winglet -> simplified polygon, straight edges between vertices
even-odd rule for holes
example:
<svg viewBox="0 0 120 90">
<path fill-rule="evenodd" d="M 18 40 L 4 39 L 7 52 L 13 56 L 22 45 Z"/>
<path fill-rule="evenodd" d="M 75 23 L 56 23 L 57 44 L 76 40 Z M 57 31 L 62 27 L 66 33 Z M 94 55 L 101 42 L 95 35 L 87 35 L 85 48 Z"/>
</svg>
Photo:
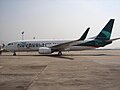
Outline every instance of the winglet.
<svg viewBox="0 0 120 90">
<path fill-rule="evenodd" d="M 86 37 L 90 28 L 89 26 L 87 29 L 81 37 L 81 38 L 77 40 L 85 40 Z"/>
</svg>

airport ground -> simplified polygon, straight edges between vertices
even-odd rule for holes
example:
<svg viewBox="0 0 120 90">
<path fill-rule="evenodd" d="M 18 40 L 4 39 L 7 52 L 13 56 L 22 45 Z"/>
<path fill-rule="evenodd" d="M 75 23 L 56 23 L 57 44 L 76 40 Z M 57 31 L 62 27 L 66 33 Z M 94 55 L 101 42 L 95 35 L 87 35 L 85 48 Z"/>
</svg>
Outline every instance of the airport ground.
<svg viewBox="0 0 120 90">
<path fill-rule="evenodd" d="M 120 50 L 91 50 L 89 51 L 70 52 L 66 52 L 62 54 L 64 55 L 60 57 L 55 54 L 49 55 L 40 55 L 36 52 L 20 53 L 16 53 L 19 55 L 15 56 L 12 56 L 12 53 L 6 52 L 5 51 L 1 57 L 0 55 L 0 90 L 120 90 Z"/>
</svg>

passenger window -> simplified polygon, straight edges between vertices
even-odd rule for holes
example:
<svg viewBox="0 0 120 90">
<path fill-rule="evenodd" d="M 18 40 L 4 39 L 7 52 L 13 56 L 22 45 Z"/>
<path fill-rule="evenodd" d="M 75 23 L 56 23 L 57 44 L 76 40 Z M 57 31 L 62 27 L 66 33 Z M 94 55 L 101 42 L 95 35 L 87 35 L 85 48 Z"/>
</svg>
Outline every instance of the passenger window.
<svg viewBox="0 0 120 90">
<path fill-rule="evenodd" d="M 38 44 L 36 44 L 36 47 L 38 47 Z"/>
<path fill-rule="evenodd" d="M 13 43 L 9 43 L 8 45 L 13 45 Z"/>
</svg>

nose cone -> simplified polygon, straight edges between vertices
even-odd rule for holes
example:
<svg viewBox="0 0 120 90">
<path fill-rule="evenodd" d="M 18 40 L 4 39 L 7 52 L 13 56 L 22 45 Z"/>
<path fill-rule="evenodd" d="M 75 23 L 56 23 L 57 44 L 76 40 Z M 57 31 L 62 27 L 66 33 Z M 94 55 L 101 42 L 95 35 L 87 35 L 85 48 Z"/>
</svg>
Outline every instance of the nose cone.
<svg viewBox="0 0 120 90">
<path fill-rule="evenodd" d="M 1 52 L 6 51 L 7 51 L 5 45 L 4 47 L 2 46 L 1 45 L 0 50 Z"/>
</svg>

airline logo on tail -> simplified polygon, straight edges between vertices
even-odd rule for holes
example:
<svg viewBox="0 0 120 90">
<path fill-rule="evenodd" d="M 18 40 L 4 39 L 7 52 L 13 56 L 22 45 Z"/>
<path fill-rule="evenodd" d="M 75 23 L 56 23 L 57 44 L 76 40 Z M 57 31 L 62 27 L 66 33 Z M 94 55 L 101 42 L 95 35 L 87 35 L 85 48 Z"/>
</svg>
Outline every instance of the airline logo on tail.
<svg viewBox="0 0 120 90">
<path fill-rule="evenodd" d="M 102 34 L 104 34 L 107 40 L 110 39 L 111 34 L 110 33 L 106 31 L 102 31 Z"/>
<path fill-rule="evenodd" d="M 110 20 L 105 26 L 102 30 L 98 35 L 96 38 L 96 39 L 101 40 L 109 40 L 111 36 L 113 26 L 114 22 L 114 19 L 110 19 Z"/>
</svg>

